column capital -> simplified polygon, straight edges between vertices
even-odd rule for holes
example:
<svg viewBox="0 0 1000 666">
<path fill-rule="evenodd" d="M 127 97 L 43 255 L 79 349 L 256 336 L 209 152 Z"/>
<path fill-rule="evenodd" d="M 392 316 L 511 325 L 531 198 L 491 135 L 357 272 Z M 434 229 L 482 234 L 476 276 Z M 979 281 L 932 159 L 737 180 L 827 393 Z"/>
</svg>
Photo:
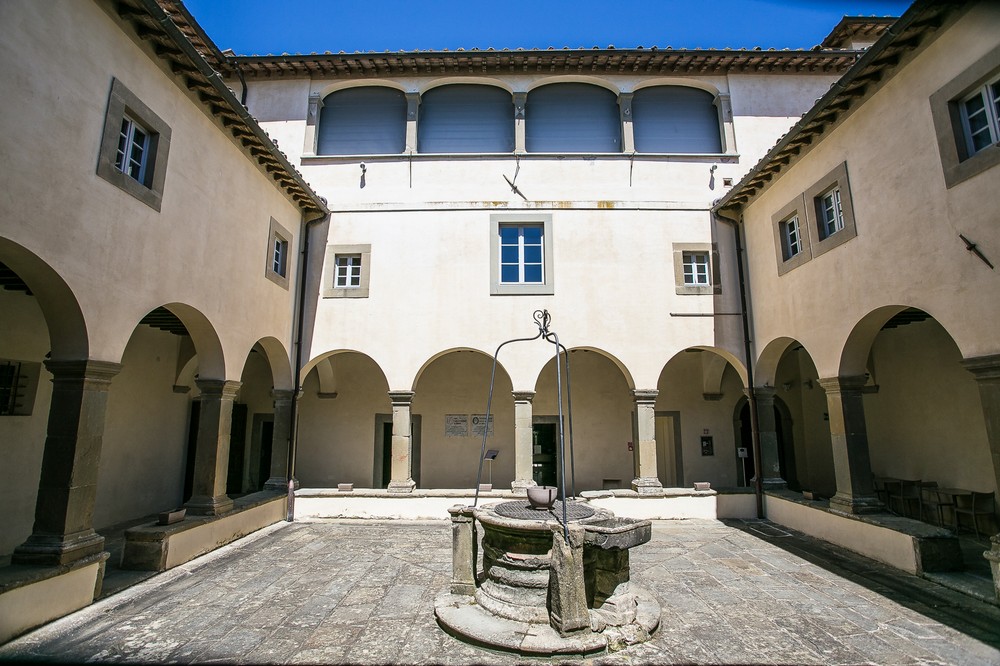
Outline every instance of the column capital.
<svg viewBox="0 0 1000 666">
<path fill-rule="evenodd" d="M 535 391 L 516 391 L 512 391 L 512 395 L 515 402 L 526 402 L 531 403 L 536 393 Z"/>
<path fill-rule="evenodd" d="M 307 123 L 308 126 L 312 126 L 317 124 L 319 111 L 322 108 L 323 104 L 322 98 L 318 92 L 312 92 L 308 98 Z"/>
<path fill-rule="evenodd" d="M 826 393 L 836 393 L 850 391 L 859 391 L 863 388 L 867 381 L 866 375 L 855 375 L 853 376 L 843 376 L 823 378 L 819 378 L 816 380 Z"/>
<path fill-rule="evenodd" d="M 103 385 L 109 384 L 112 378 L 118 374 L 123 368 L 122 364 L 113 362 L 96 360 L 50 360 L 44 360 L 45 367 L 53 376 L 53 381 L 68 380 L 87 380 L 95 384 L 94 388 Z"/>
<path fill-rule="evenodd" d="M 272 389 L 272 398 L 274 402 L 287 401 L 291 401 L 295 396 L 295 391 L 291 389 Z"/>
<path fill-rule="evenodd" d="M 231 398 L 235 399 L 238 393 L 242 383 L 238 381 L 211 379 L 196 379 L 195 382 L 203 396 L 217 396 L 223 399 Z"/>
<path fill-rule="evenodd" d="M 527 92 L 514 91 L 512 95 L 515 109 L 515 119 L 523 119 L 525 115 L 525 109 L 527 96 Z"/>
<path fill-rule="evenodd" d="M 776 388 L 769 386 L 755 386 L 753 389 L 754 398 L 759 402 L 768 402 L 773 403 L 776 393 Z M 749 398 L 750 391 L 748 389 L 744 389 L 744 393 Z"/>
<path fill-rule="evenodd" d="M 996 381 L 1000 381 L 1000 354 L 966 358 L 962 359 L 961 364 L 964 368 L 972 374 L 977 381 L 981 382 Z"/>
<path fill-rule="evenodd" d="M 414 397 L 415 393 L 414 391 L 393 391 L 389 390 L 388 394 L 392 403 L 394 406 L 405 405 L 409 405 Z"/>
<path fill-rule="evenodd" d="M 658 395 L 658 390 L 654 389 L 634 389 L 632 392 L 633 398 L 636 403 L 644 403 L 655 402 Z"/>
</svg>

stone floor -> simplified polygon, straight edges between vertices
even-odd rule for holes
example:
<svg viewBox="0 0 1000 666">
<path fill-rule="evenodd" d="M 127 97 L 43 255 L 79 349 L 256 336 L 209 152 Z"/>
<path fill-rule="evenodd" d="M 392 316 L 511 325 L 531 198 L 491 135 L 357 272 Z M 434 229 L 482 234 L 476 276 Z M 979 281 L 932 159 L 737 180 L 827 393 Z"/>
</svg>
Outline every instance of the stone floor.
<svg viewBox="0 0 1000 666">
<path fill-rule="evenodd" d="M 177 662 L 418 664 L 506 664 L 539 661 L 490 652 L 461 643 L 439 629 L 433 617 L 433 597 L 447 588 L 450 570 L 450 526 L 448 522 L 284 522 L 161 575 L 154 576 L 0 648 L 0 661 L 96 662 Z M 1000 664 L 1000 609 L 764 521 L 685 521 L 655 522 L 651 542 L 632 551 L 633 578 L 656 594 L 663 609 L 661 627 L 652 641 L 584 663 L 893 664 Z"/>
</svg>

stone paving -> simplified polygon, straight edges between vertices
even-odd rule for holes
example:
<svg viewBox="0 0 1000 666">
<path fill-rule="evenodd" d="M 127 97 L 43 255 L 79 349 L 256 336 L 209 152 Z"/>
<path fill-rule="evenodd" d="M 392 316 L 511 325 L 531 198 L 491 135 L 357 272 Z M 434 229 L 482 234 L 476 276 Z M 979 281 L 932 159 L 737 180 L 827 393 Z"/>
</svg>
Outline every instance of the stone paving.
<svg viewBox="0 0 1000 666">
<path fill-rule="evenodd" d="M 440 630 L 433 616 L 433 597 L 447 589 L 450 576 L 450 522 L 432 522 L 284 522 L 121 592 L 1 647 L 0 661 L 182 662 L 408 664 L 510 664 L 548 661 L 490 652 L 464 644 Z M 651 642 L 577 663 L 624 664 L 1000 664 L 1000 609 L 763 521 L 686 521 L 655 521 L 651 542 L 632 551 L 632 578 L 655 593 L 663 609 L 661 627 Z"/>
</svg>

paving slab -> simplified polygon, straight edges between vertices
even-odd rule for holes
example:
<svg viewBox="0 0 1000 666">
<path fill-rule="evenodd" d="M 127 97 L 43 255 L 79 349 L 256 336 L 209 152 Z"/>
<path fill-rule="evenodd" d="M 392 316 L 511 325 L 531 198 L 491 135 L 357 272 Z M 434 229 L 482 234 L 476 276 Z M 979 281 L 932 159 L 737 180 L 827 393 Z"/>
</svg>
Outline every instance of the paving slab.
<svg viewBox="0 0 1000 666">
<path fill-rule="evenodd" d="M 434 620 L 434 598 L 450 588 L 451 526 L 449 521 L 315 521 L 278 524 L 165 573 L 143 580 L 82 610 L 0 647 L 0 661 L 179 663 L 511 664 L 552 662 L 491 651 L 464 644 L 441 629 Z M 1000 608 L 764 521 L 654 521 L 651 542 L 631 551 L 632 579 L 653 593 L 662 608 L 660 627 L 651 641 L 615 653 L 567 661 L 579 664 L 1000 664 Z"/>
</svg>

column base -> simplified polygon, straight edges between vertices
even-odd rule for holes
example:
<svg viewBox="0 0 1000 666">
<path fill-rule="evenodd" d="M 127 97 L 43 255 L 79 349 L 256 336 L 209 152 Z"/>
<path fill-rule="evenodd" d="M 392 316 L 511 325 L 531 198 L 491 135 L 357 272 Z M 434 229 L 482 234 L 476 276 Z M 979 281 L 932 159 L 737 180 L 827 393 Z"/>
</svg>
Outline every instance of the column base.
<svg viewBox="0 0 1000 666">
<path fill-rule="evenodd" d="M 527 488 L 532 487 L 536 487 L 537 483 L 533 480 L 516 480 L 511 483 L 511 489 L 514 494 L 518 496 L 527 496 Z"/>
<path fill-rule="evenodd" d="M 989 561 L 996 595 L 997 599 L 1000 600 L 1000 534 L 991 537 L 991 542 L 992 546 L 990 550 L 984 552 L 983 557 Z"/>
<path fill-rule="evenodd" d="M 411 493 L 415 488 L 415 483 L 411 478 L 404 481 L 390 481 L 387 488 L 389 493 L 398 493 L 402 494 L 407 493 Z"/>
<path fill-rule="evenodd" d="M 288 480 L 284 477 L 271 477 L 264 483 L 264 490 L 267 490 L 281 492 L 287 492 L 288 486 Z M 293 489 L 297 491 L 300 487 L 299 481 L 293 477 Z"/>
<path fill-rule="evenodd" d="M 851 496 L 843 495 L 838 493 L 830 499 L 830 510 L 856 515 L 865 514 L 881 513 L 886 510 L 885 505 L 874 496 Z"/>
<path fill-rule="evenodd" d="M 787 483 L 784 479 L 778 478 L 766 478 L 762 480 L 762 486 L 764 490 L 782 490 L 787 488 Z"/>
<path fill-rule="evenodd" d="M 657 477 L 641 477 L 633 480 L 631 484 L 633 490 L 641 496 L 660 497 L 664 496 L 663 486 Z"/>
<path fill-rule="evenodd" d="M 39 535 L 33 534 L 22 544 L 14 549 L 11 559 L 11 564 L 43 565 L 50 566 L 65 565 L 101 553 L 104 549 L 104 537 L 90 529 L 73 535 Z"/>
<path fill-rule="evenodd" d="M 215 516 L 223 514 L 233 510 L 234 506 L 233 500 L 226 495 L 216 496 L 217 497 L 197 496 L 193 496 L 184 506 L 190 515 L 211 516 Z"/>
</svg>

